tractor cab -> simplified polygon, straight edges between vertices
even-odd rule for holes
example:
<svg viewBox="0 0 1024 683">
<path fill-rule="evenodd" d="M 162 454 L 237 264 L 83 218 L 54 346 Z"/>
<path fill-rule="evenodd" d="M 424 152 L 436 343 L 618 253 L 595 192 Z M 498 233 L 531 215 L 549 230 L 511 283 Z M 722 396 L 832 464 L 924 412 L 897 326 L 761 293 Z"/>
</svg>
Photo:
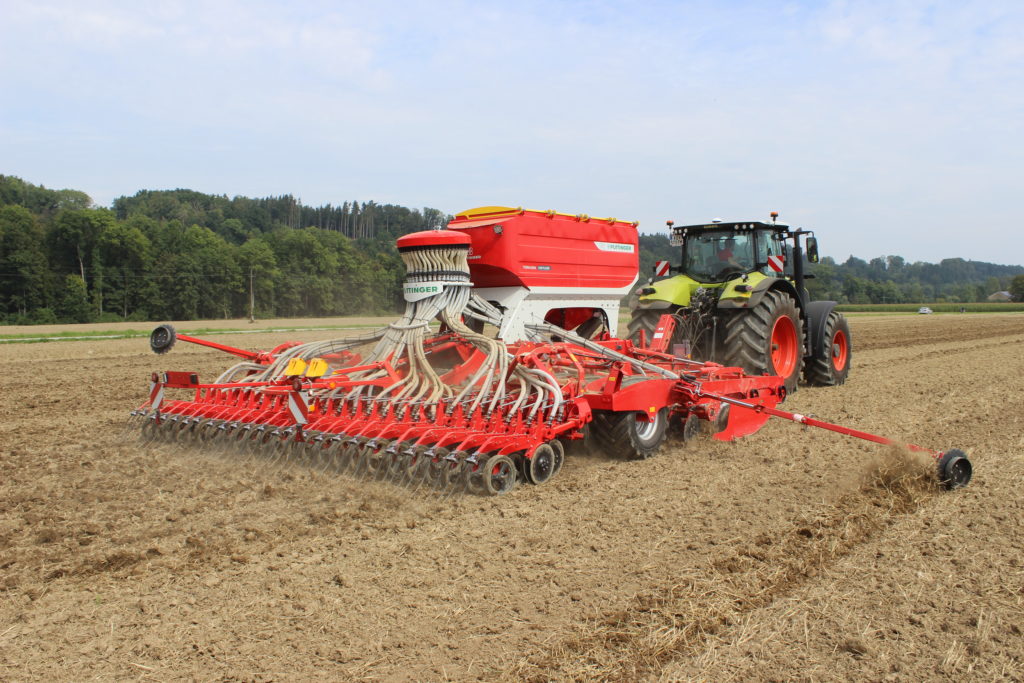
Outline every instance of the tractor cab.
<svg viewBox="0 0 1024 683">
<path fill-rule="evenodd" d="M 769 224 L 758 222 L 714 223 L 675 227 L 670 223 L 672 246 L 682 246 L 681 266 L 676 271 L 700 283 L 713 284 L 724 283 L 741 276 L 756 272 L 769 276 L 779 277 L 785 262 L 785 237 L 788 233 L 788 226 L 781 224 Z"/>
</svg>

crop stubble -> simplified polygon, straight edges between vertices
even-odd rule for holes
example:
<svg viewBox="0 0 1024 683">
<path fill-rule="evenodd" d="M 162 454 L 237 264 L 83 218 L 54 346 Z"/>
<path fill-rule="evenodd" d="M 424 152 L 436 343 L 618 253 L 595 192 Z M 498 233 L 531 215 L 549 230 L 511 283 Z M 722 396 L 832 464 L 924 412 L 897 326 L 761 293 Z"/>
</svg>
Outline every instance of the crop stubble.
<svg viewBox="0 0 1024 683">
<path fill-rule="evenodd" d="M 827 389 L 802 388 L 786 407 L 935 448 L 965 447 L 976 464 L 976 479 L 967 490 L 946 495 L 934 490 L 902 453 L 777 421 L 741 442 L 670 446 L 659 458 L 629 464 L 594 455 L 572 456 L 556 481 L 496 499 L 459 496 L 443 500 L 295 468 L 286 471 L 168 448 L 146 451 L 119 436 L 126 412 L 142 400 L 149 370 L 190 368 L 209 378 L 225 366 L 224 355 L 180 344 L 168 357 L 154 357 L 141 339 L 5 346 L 0 401 L 0 679 L 169 678 L 303 679 L 315 676 L 388 680 L 436 678 L 757 679 L 1022 677 L 1024 568 L 1021 557 L 1021 417 L 1024 413 L 1024 314 L 1009 316 L 854 317 L 855 367 L 846 386 Z M 239 345 L 270 348 L 281 335 L 245 335 Z"/>
</svg>

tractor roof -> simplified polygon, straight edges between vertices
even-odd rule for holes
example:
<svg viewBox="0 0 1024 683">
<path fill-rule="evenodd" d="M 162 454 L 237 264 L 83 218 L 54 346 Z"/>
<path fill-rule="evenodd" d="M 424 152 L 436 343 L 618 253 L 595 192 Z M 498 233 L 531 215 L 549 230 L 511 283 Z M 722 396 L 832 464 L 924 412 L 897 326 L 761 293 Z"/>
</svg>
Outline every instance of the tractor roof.
<svg viewBox="0 0 1024 683">
<path fill-rule="evenodd" d="M 685 231 L 741 230 L 768 229 L 783 231 L 789 230 L 790 225 L 782 223 L 768 223 L 757 221 L 738 221 L 736 222 L 716 222 L 688 225 L 673 225 L 672 230 L 676 232 Z"/>
</svg>

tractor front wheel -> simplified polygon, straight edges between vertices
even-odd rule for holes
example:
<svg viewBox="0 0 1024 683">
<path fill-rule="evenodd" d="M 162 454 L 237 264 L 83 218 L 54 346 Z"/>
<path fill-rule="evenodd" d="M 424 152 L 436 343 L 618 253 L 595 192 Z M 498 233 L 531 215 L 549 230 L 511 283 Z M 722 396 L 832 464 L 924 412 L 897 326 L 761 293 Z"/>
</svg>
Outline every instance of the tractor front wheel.
<svg viewBox="0 0 1024 683">
<path fill-rule="evenodd" d="M 750 309 L 734 315 L 725 321 L 726 327 L 720 361 L 727 366 L 739 367 L 748 373 L 756 375 L 769 374 L 782 376 L 788 393 L 796 391 L 803 364 L 803 332 L 800 315 L 795 301 L 789 294 L 776 290 L 767 291 L 758 304 Z"/>
<path fill-rule="evenodd" d="M 848 375 L 852 357 L 852 348 L 849 326 L 845 316 L 834 311 L 829 314 L 824 327 L 823 342 L 815 351 L 805 370 L 805 378 L 809 384 L 819 386 L 843 385 Z"/>
<path fill-rule="evenodd" d="M 594 411 L 593 420 L 589 426 L 590 432 L 599 447 L 609 455 L 633 460 L 649 458 L 657 454 L 665 440 L 669 421 L 667 409 L 662 409 L 653 415 L 653 420 L 648 420 L 643 414 L 632 412 Z"/>
</svg>

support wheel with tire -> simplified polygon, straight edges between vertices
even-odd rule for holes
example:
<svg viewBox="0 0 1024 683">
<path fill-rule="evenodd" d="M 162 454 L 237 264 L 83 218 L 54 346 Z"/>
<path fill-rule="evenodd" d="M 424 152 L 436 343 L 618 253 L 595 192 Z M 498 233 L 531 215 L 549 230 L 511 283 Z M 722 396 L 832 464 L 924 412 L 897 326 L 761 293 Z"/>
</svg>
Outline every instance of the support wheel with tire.
<svg viewBox="0 0 1024 683">
<path fill-rule="evenodd" d="M 589 426 L 591 434 L 598 446 L 609 455 L 632 460 L 652 457 L 658 452 L 665 440 L 669 421 L 667 409 L 662 409 L 654 414 L 653 420 L 649 421 L 642 413 L 633 412 L 594 411 L 593 420 Z"/>
<path fill-rule="evenodd" d="M 823 343 L 816 349 L 805 369 L 805 378 L 808 384 L 819 386 L 843 385 L 848 375 L 852 358 L 852 346 L 848 322 L 843 314 L 831 311 L 826 320 L 823 333 Z"/>
<path fill-rule="evenodd" d="M 753 375 L 771 374 L 783 377 L 787 392 L 791 393 L 796 390 L 801 373 L 803 361 L 803 331 L 800 315 L 795 300 L 785 292 L 777 290 L 769 290 L 752 309 L 732 315 L 725 323 L 726 330 L 721 347 L 720 360 L 724 365 L 738 367 Z"/>
<path fill-rule="evenodd" d="M 157 354 L 165 354 L 173 347 L 177 339 L 174 327 L 168 324 L 164 324 L 155 328 L 150 335 L 150 342 L 151 350 Z"/>
<path fill-rule="evenodd" d="M 484 465 L 483 484 L 485 492 L 491 495 L 502 495 L 512 490 L 516 484 L 517 476 L 517 468 L 510 457 L 502 455 L 495 455 L 488 458 Z"/>
</svg>

